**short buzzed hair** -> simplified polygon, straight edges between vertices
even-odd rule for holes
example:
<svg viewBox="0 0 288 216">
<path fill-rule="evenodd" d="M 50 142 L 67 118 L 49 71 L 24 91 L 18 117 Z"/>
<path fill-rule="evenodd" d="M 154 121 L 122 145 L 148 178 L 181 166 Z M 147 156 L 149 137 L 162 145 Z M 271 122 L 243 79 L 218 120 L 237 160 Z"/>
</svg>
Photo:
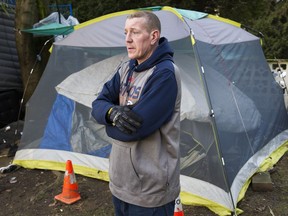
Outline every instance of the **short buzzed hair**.
<svg viewBox="0 0 288 216">
<path fill-rule="evenodd" d="M 127 19 L 138 18 L 145 18 L 147 26 L 147 30 L 150 32 L 152 32 L 154 30 L 159 30 L 160 34 L 161 32 L 161 23 L 159 19 L 153 12 L 147 11 L 138 11 L 134 13 L 129 15 L 127 18 Z"/>
</svg>

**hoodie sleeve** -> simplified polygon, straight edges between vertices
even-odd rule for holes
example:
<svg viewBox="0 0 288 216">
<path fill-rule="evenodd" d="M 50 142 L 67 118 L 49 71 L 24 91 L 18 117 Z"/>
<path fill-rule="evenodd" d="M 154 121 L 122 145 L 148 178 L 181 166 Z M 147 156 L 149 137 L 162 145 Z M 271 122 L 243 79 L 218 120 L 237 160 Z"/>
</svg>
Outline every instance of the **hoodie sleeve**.
<svg viewBox="0 0 288 216">
<path fill-rule="evenodd" d="M 109 109 L 113 106 L 115 105 L 119 105 L 119 99 L 120 80 L 120 76 L 118 72 L 117 72 L 110 81 L 109 81 L 105 83 L 101 92 L 97 98 L 92 102 L 92 110 L 91 114 L 99 124 L 103 124 L 106 125 L 110 124 L 106 121 L 106 114 Z"/>
<path fill-rule="evenodd" d="M 154 132 L 170 120 L 173 114 L 177 95 L 177 90 L 178 88 L 176 78 L 174 72 L 174 67 L 171 61 L 169 67 L 165 67 L 165 69 L 159 70 L 156 69 L 147 82 L 144 88 L 141 96 L 138 101 L 133 108 L 133 111 L 142 117 L 143 121 L 142 127 L 135 133 L 129 135 L 121 132 L 115 127 L 107 125 L 106 130 L 108 136 L 121 141 L 134 141 L 145 138 Z"/>
</svg>

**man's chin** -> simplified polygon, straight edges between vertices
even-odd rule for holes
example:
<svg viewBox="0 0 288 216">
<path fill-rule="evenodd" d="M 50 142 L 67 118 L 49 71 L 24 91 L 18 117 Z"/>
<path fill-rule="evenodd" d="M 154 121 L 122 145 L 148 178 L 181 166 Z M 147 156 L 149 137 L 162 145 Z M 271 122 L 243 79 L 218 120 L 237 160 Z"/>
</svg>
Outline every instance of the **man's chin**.
<svg viewBox="0 0 288 216">
<path fill-rule="evenodd" d="M 128 53 L 128 57 L 131 59 L 135 59 L 135 55 L 131 54 Z"/>
</svg>

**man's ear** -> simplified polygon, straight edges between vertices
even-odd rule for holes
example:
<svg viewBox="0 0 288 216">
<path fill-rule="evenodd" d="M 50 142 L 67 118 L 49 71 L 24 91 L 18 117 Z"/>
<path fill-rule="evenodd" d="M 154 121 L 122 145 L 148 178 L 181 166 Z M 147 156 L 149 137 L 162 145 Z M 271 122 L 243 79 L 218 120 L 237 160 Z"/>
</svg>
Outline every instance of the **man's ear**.
<svg viewBox="0 0 288 216">
<path fill-rule="evenodd" d="M 160 35 L 160 34 L 159 30 L 156 30 L 152 31 L 150 35 L 151 37 L 151 45 L 153 45 L 158 42 Z"/>
</svg>

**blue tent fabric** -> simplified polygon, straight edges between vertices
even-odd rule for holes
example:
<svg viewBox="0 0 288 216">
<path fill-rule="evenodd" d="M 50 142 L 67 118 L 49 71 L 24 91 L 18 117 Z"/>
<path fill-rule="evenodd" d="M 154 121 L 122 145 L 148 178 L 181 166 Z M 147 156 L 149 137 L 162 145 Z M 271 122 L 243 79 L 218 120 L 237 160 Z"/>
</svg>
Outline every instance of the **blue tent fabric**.
<svg viewBox="0 0 288 216">
<path fill-rule="evenodd" d="M 63 150 L 72 152 L 75 151 L 71 142 L 71 138 L 73 135 L 73 126 L 76 122 L 73 122 L 73 113 L 75 112 L 76 106 L 75 101 L 64 96 L 60 94 L 57 94 L 56 98 L 49 116 L 48 121 L 40 146 L 40 148 L 45 149 Z M 105 158 L 109 157 L 112 145 L 110 144 L 97 149 L 92 149 L 88 150 L 87 154 L 101 157 Z M 75 124 L 80 127 L 78 123 Z"/>
<path fill-rule="evenodd" d="M 112 146 L 112 144 L 105 146 L 99 149 L 88 153 L 89 155 L 100 156 L 98 157 L 108 158 L 110 154 Z"/>
<path fill-rule="evenodd" d="M 192 20 L 197 20 L 205 17 L 209 15 L 206 13 L 194 11 L 182 9 L 176 9 L 181 15 L 188 18 Z"/>
<path fill-rule="evenodd" d="M 72 114 L 74 111 L 74 101 L 64 96 L 58 94 L 55 101 L 51 111 L 45 131 L 39 148 L 48 149 L 54 149 L 72 151 L 70 140 L 71 135 L 72 121 Z"/>
</svg>

